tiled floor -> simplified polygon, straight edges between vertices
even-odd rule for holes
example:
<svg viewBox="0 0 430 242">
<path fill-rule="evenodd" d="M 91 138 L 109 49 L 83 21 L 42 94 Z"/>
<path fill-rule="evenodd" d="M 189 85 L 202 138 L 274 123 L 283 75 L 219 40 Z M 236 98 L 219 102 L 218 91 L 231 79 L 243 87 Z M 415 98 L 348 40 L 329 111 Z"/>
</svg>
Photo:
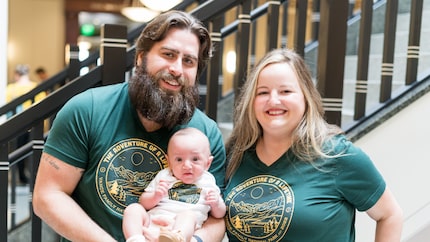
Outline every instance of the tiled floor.
<svg viewBox="0 0 430 242">
<path fill-rule="evenodd" d="M 20 185 L 16 187 L 15 202 L 15 206 L 11 205 L 12 195 L 12 190 L 10 187 L 8 190 L 8 230 L 10 231 L 8 235 L 8 242 L 18 242 L 31 241 L 31 223 L 26 222 L 30 216 L 30 202 L 31 197 L 29 185 Z M 42 241 L 47 242 L 59 242 L 58 234 L 57 236 L 46 224 L 42 223 Z M 15 212 L 15 217 L 13 222 L 13 212 Z M 10 229 L 14 226 L 13 230 Z"/>
<path fill-rule="evenodd" d="M 11 195 L 12 195 L 11 188 L 8 189 L 8 229 L 12 228 L 12 224 L 19 224 L 29 218 L 30 210 L 30 206 L 29 202 L 30 198 L 30 192 L 29 185 L 21 185 L 16 187 L 15 207 L 11 203 L 12 198 Z M 16 222 L 12 223 L 12 217 L 14 210 L 15 212 L 15 221 Z"/>
</svg>

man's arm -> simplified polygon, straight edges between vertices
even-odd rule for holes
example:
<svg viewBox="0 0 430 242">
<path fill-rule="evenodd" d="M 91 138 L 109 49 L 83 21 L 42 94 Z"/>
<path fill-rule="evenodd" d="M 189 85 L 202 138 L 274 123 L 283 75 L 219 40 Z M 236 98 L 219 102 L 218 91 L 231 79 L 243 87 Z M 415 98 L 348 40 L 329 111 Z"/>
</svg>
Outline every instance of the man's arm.
<svg viewBox="0 0 430 242">
<path fill-rule="evenodd" d="M 203 242 L 220 242 L 223 240 L 225 233 L 225 223 L 223 218 L 219 218 L 219 219 L 209 216 L 207 220 L 204 223 L 201 229 L 195 231 L 194 234 L 201 238 Z M 194 237 L 191 241 L 192 242 L 198 242 Z"/>
<path fill-rule="evenodd" d="M 43 153 L 41 159 L 36 178 L 32 202 L 34 211 L 38 216 L 60 235 L 72 241 L 115 241 L 112 237 L 93 221 L 71 197 L 72 193 L 76 187 L 81 177 L 84 170 L 70 165 L 46 153 Z"/>
</svg>

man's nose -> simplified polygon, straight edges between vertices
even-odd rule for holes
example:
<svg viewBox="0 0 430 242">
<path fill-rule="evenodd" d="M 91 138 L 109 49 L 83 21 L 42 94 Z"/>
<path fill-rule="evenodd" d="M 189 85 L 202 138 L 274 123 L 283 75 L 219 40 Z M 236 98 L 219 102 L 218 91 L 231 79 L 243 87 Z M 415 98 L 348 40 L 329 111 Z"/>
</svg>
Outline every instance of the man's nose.
<svg viewBox="0 0 430 242">
<path fill-rule="evenodd" d="M 182 60 L 181 58 L 177 58 L 177 59 L 171 62 L 169 68 L 169 73 L 171 74 L 175 77 L 180 77 L 182 74 L 183 73 Z"/>
</svg>

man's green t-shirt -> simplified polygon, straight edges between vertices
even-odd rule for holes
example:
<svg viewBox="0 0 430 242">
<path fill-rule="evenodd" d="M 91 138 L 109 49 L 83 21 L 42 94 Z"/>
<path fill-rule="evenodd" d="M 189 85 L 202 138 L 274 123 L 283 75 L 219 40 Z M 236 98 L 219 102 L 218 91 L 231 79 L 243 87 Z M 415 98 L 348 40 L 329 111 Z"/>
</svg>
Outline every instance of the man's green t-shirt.
<svg viewBox="0 0 430 242">
<path fill-rule="evenodd" d="M 122 230 L 122 215 L 125 208 L 128 204 L 137 202 L 140 195 L 148 184 L 159 171 L 167 166 L 166 153 L 168 140 L 175 131 L 183 127 L 189 126 L 197 128 L 208 136 L 214 160 L 209 170 L 215 177 L 219 187 L 224 188 L 225 166 L 225 151 L 222 135 L 215 122 L 197 109 L 188 124 L 170 130 L 163 128 L 154 132 L 146 132 L 139 119 L 136 111 L 130 101 L 128 93 L 128 83 L 122 83 L 88 90 L 72 98 L 57 115 L 44 148 L 45 152 L 71 165 L 85 169 L 81 180 L 73 193 L 73 197 L 92 219 L 119 241 L 124 241 Z"/>
</svg>

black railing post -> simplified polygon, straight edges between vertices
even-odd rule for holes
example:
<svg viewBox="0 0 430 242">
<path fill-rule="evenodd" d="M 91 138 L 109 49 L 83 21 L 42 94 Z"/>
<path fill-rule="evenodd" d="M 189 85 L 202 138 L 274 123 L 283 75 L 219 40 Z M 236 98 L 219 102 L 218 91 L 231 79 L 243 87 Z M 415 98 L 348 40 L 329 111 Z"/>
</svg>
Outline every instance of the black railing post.
<svg viewBox="0 0 430 242">
<path fill-rule="evenodd" d="M 312 41 L 313 41 L 317 40 L 319 32 L 320 18 L 320 0 L 313 0 L 312 3 L 312 11 L 313 9 L 312 18 Z"/>
<path fill-rule="evenodd" d="M 349 6 L 348 1 L 344 1 L 322 0 L 321 3 L 320 16 L 321 20 L 319 34 L 319 39 L 317 76 L 319 77 L 318 82 L 318 89 L 322 95 L 326 118 L 329 123 L 340 125 L 341 121 L 343 86 L 344 71 L 346 47 L 346 37 L 348 8 Z"/>
<path fill-rule="evenodd" d="M 80 75 L 80 70 L 79 51 L 79 47 L 76 45 L 69 45 L 68 49 L 69 53 L 69 67 L 67 73 L 68 79 L 69 81 L 74 79 Z"/>
<path fill-rule="evenodd" d="M 419 54 L 420 44 L 421 22 L 422 18 L 423 2 L 422 0 L 412 0 L 411 3 L 410 19 L 408 47 L 407 56 L 406 81 L 405 84 L 410 85 L 417 81 L 417 77 Z"/>
<path fill-rule="evenodd" d="M 221 36 L 221 28 L 223 25 L 223 16 L 219 16 L 211 22 L 209 26 L 211 34 L 211 38 L 214 45 L 216 49 L 214 52 L 207 69 L 207 83 L 206 106 L 206 114 L 211 118 L 216 121 L 217 119 L 217 110 L 219 90 L 219 82 L 221 70 L 221 59 L 223 51 L 223 44 Z"/>
<path fill-rule="evenodd" d="M 365 115 L 366 108 L 366 104 L 368 81 L 368 68 L 369 62 L 370 44 L 372 23 L 373 9 L 373 0 L 363 0 L 361 3 L 361 11 L 360 28 L 358 46 L 357 77 L 355 88 L 355 101 L 354 120 L 357 120 Z"/>
<path fill-rule="evenodd" d="M 396 25 L 398 10 L 398 0 L 387 0 L 386 9 L 385 21 L 384 34 L 383 53 L 383 57 L 381 71 L 381 79 L 380 96 L 379 101 L 382 103 L 390 99 L 392 90 L 392 84 L 394 69 L 394 49 L 395 45 Z"/>
<path fill-rule="evenodd" d="M 281 21 L 282 21 L 281 28 L 281 45 L 280 43 L 281 48 L 285 48 L 287 47 L 288 31 L 288 9 L 288 1 L 287 3 L 283 2 L 281 5 L 282 12 Z M 256 35 L 255 33 L 254 35 Z"/>
<path fill-rule="evenodd" d="M 267 50 L 269 51 L 273 49 L 278 47 L 278 31 L 280 11 L 280 1 L 271 1 L 267 4 L 269 4 L 268 9 L 267 27 L 268 45 Z M 254 36 L 256 36 L 256 33 L 254 33 Z"/>
<path fill-rule="evenodd" d="M 0 200 L 0 241 L 8 241 L 8 229 L 7 225 L 8 215 L 8 174 L 9 168 L 8 153 L 8 142 L 0 143 L 0 193 L 2 197 Z"/>
<path fill-rule="evenodd" d="M 307 8 L 307 0 L 297 0 L 295 6 L 295 21 L 294 26 L 295 24 L 294 31 L 294 47 L 295 51 L 303 57 L 304 57 L 305 40 L 306 30 Z"/>
<path fill-rule="evenodd" d="M 234 84 L 233 82 L 235 97 L 236 101 L 239 94 L 239 91 L 245 81 L 247 73 L 250 41 L 251 9 L 251 0 L 247 0 L 238 5 L 239 9 L 238 21 L 239 21 L 236 37 L 237 44 L 236 45 L 236 72 L 234 76 Z"/>
<path fill-rule="evenodd" d="M 30 192 L 31 197 L 30 206 L 31 224 L 32 229 L 31 230 L 32 242 L 38 242 L 42 241 L 42 223 L 40 218 L 35 215 L 33 209 L 32 204 L 32 200 L 34 188 L 34 183 L 39 165 L 42 152 L 44 144 L 44 138 L 43 134 L 44 130 L 44 122 L 42 119 L 37 125 L 32 128 L 31 132 L 31 136 L 33 153 L 31 159 L 32 160 L 31 165 Z"/>
<path fill-rule="evenodd" d="M 103 64 L 102 77 L 102 81 L 103 85 L 106 85 L 123 82 L 125 78 L 126 67 L 127 33 L 127 27 L 120 25 L 106 24 L 102 26 L 101 33 L 101 39 L 100 54 L 101 64 Z"/>
<path fill-rule="evenodd" d="M 8 185 L 8 190 L 10 187 L 10 193 L 8 193 L 8 200 L 10 200 L 10 202 L 8 212 L 10 212 L 10 229 L 12 229 L 16 228 L 17 224 L 16 219 L 17 205 L 16 207 L 17 189 L 17 177 L 18 169 L 17 164 L 13 165 L 10 165 L 10 166 L 9 170 L 11 174 L 10 178 L 10 182 Z M 22 161 L 20 162 L 24 162 L 26 161 Z M 11 164 L 10 161 L 9 164 Z"/>
</svg>

